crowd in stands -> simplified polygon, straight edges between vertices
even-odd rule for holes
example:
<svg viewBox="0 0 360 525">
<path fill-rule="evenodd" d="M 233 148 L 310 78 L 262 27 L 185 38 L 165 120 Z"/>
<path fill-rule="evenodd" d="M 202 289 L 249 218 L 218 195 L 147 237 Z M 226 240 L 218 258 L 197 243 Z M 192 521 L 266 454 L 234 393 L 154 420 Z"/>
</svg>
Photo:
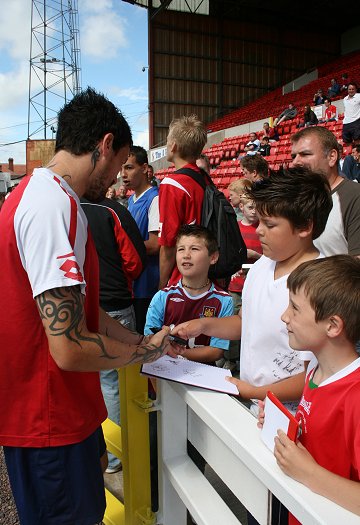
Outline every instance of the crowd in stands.
<svg viewBox="0 0 360 525">
<path fill-rule="evenodd" d="M 55 471 L 65 471 L 69 487 L 81 500 L 78 506 L 69 509 L 69 523 L 100 524 L 104 511 L 102 470 L 112 474 L 122 469 L 119 460 L 105 451 L 101 425 L 106 415 L 101 389 L 109 418 L 120 424 L 118 367 L 154 360 L 167 353 L 239 372 L 231 381 L 262 426 L 265 417 L 263 401 L 270 388 L 306 429 L 295 444 L 279 431 L 275 446 L 276 460 L 285 473 L 359 515 L 360 432 L 358 399 L 360 362 L 356 346 L 360 339 L 360 137 L 360 95 L 354 82 L 344 73 L 339 84 L 333 76 L 325 98 L 321 87 L 313 97 L 313 105 L 324 104 L 321 120 L 308 102 L 300 112 L 292 102 L 274 119 L 227 146 L 205 149 L 207 138 L 206 126 L 194 115 L 177 118 L 170 123 L 166 145 L 167 159 L 173 168 L 154 173 L 145 149 L 134 144 L 126 120 L 112 103 L 89 88 L 64 107 L 60 114 L 55 157 L 48 166 L 34 171 L 0 208 L 0 242 L 7 271 L 0 278 L 2 293 L 0 340 L 5 349 L 0 377 L 5 392 L 16 387 L 27 400 L 28 419 L 24 424 L 3 399 L 1 406 L 0 439 L 20 516 L 42 516 L 45 508 L 40 498 L 34 498 L 28 487 L 34 484 L 45 490 L 33 462 L 33 447 L 39 448 L 47 475 L 49 446 L 66 453 L 66 470 L 55 460 Z M 215 233 L 202 226 L 203 203 L 211 178 L 229 196 L 228 212 L 236 217 L 246 250 L 244 267 L 220 280 L 208 277 L 222 250 Z M 23 313 L 24 329 L 6 328 L 6 311 Z M 112 125 L 99 129 L 92 121 L 103 106 L 111 116 Z M 74 464 L 74 456 L 82 454 L 92 466 L 84 475 Z M 21 373 L 4 372 L 8 362 L 18 371 L 24 342 L 28 351 Z M 324 451 L 331 451 L 335 441 L 344 448 L 332 464 Z M 331 100 L 344 95 L 344 114 L 341 118 Z M 323 405 L 339 398 L 324 421 L 319 416 Z M 82 137 L 84 154 L 79 155 L 72 144 L 74 135 Z M 26 482 L 17 479 L 19 466 L 31 476 Z M 60 516 L 64 504 L 61 500 L 50 512 Z M 170 339 L 172 335 L 185 339 L 185 349 Z M 8 284 L 11 277 L 18 282 L 18 294 Z M 36 405 L 31 401 L 33 384 L 37 384 Z M 118 172 L 123 182 L 116 192 L 114 184 Z M 56 501 L 56 485 L 45 487 Z M 339 275 L 345 292 L 337 295 Z M 89 486 L 81 495 L 75 486 Z M 54 244 L 41 241 L 48 236 L 55 239 Z M 311 471 L 321 472 L 314 482 Z M 284 513 L 282 524 L 288 523 L 286 508 Z M 346 154 L 340 169 L 341 150 Z M 247 523 L 257 523 L 250 515 Z M 91 499 L 91 511 L 85 510 Z"/>
</svg>

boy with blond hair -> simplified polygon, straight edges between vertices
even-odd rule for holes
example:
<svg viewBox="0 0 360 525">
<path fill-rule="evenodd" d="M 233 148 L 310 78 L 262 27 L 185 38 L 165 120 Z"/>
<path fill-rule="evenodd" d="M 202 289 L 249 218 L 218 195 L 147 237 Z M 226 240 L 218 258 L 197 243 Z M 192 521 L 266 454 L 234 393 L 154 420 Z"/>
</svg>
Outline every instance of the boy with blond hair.
<svg viewBox="0 0 360 525">
<path fill-rule="evenodd" d="M 245 178 L 241 178 L 230 183 L 228 187 L 229 195 L 229 200 L 236 214 L 238 222 L 243 216 L 239 207 L 240 203 L 240 199 L 246 189 L 249 189 L 251 186 L 251 182 Z"/>
<path fill-rule="evenodd" d="M 301 435 L 297 443 L 292 442 L 283 431 L 279 430 L 274 452 L 278 465 L 286 474 L 307 486 L 313 491 L 360 515 L 360 485 L 359 481 L 360 463 L 360 359 L 354 346 L 360 338 L 360 259 L 346 255 L 337 255 L 327 258 L 305 262 L 296 268 L 288 277 L 289 305 L 281 317 L 287 328 L 290 347 L 296 351 L 311 350 L 315 356 L 308 366 L 305 385 L 296 416 L 301 426 Z M 264 420 L 263 402 L 260 402 L 259 424 L 260 428 Z M 300 524 L 293 515 L 289 519 L 289 525 Z M 342 281 L 339 287 L 339 275 Z"/>
<path fill-rule="evenodd" d="M 198 174 L 203 173 L 196 163 L 207 141 L 207 133 L 204 125 L 195 114 L 175 119 L 171 122 L 167 139 L 167 160 L 175 165 L 175 172 L 164 178 L 160 186 L 159 199 L 160 223 L 159 241 L 160 247 L 160 277 L 159 290 L 168 284 L 173 284 L 177 282 L 180 275 L 175 263 L 176 245 L 176 238 L 179 228 L 184 224 L 200 224 L 204 189 L 190 176 L 185 173 L 189 171 Z"/>
</svg>

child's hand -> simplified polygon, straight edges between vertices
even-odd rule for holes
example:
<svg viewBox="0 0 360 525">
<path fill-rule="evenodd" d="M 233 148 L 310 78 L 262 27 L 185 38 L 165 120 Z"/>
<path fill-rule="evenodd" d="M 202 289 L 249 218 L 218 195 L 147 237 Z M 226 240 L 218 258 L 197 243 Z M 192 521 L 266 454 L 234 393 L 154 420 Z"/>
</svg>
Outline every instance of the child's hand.
<svg viewBox="0 0 360 525">
<path fill-rule="evenodd" d="M 228 376 L 224 378 L 229 382 L 233 384 L 237 387 L 239 394 L 243 399 L 250 399 L 257 396 L 252 395 L 254 394 L 254 387 L 248 383 L 242 380 L 232 377 Z"/>
<path fill-rule="evenodd" d="M 203 333 L 202 323 L 202 319 L 193 319 L 195 320 L 188 321 L 180 324 L 174 327 L 171 331 L 171 335 L 176 335 L 186 340 L 196 337 Z"/>
<path fill-rule="evenodd" d="M 308 484 L 314 474 L 317 464 L 311 455 L 300 442 L 294 443 L 282 430 L 278 430 L 278 435 L 275 439 L 275 445 L 274 452 L 278 465 L 284 473 L 296 480 L 308 486 Z"/>
<path fill-rule="evenodd" d="M 258 421 L 257 425 L 260 430 L 263 426 L 265 417 L 265 401 L 258 400 L 258 410 L 259 408 L 258 415 Z"/>
</svg>

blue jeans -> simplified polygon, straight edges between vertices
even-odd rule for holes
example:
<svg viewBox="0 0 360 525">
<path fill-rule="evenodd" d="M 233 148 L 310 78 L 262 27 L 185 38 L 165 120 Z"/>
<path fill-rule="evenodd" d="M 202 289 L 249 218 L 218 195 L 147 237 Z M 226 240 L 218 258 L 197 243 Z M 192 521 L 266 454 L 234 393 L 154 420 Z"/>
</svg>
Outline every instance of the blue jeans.
<svg viewBox="0 0 360 525">
<path fill-rule="evenodd" d="M 120 426 L 120 403 L 119 392 L 118 373 L 116 369 L 101 371 L 100 374 L 101 387 L 108 414 L 108 418 Z M 117 320 L 125 327 L 131 330 L 135 330 L 135 315 L 133 306 L 120 310 L 106 313 Z M 119 459 L 109 452 L 108 453 L 108 468 L 116 468 L 120 463 Z"/>
</svg>

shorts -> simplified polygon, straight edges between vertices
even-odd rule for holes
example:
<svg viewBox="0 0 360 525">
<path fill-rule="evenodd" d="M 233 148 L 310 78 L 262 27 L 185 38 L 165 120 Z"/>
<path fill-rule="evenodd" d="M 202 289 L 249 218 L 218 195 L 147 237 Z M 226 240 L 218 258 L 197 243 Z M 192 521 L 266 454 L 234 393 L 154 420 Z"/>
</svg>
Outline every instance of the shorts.
<svg viewBox="0 0 360 525">
<path fill-rule="evenodd" d="M 360 119 L 357 119 L 356 121 L 346 124 L 343 125 L 343 129 L 342 134 L 343 142 L 349 144 L 356 140 L 360 140 Z"/>
<path fill-rule="evenodd" d="M 101 427 L 85 440 L 79 443 L 56 447 L 37 448 L 3 447 L 11 486 L 20 519 L 21 525 L 93 525 L 102 521 L 106 506 L 103 476 L 99 458 L 105 453 L 104 440 Z"/>
</svg>

